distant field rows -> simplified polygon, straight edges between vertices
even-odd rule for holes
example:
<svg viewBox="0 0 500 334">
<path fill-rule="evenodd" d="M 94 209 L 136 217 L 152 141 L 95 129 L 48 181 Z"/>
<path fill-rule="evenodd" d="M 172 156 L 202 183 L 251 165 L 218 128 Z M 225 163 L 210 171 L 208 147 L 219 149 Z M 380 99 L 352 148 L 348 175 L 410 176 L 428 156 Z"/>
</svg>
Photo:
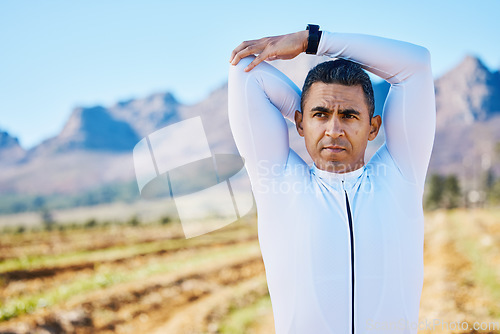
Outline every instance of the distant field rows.
<svg viewBox="0 0 500 334">
<path fill-rule="evenodd" d="M 156 221 L 165 216 L 172 216 L 175 212 L 175 206 L 170 201 L 160 200 L 137 201 L 133 203 L 124 203 L 120 202 L 109 204 L 105 204 L 88 207 L 81 207 L 69 209 L 54 210 L 51 212 L 53 218 L 57 223 L 64 224 L 74 224 L 72 223 L 82 224 L 92 219 L 96 219 L 100 221 L 119 222 L 126 222 L 130 217 L 135 216 L 142 221 L 147 222 Z M 20 226 L 33 227 L 41 226 L 43 221 L 41 213 L 35 212 L 28 212 L 16 214 L 0 215 L 0 227 L 16 227 Z"/>
<path fill-rule="evenodd" d="M 0 235 L 0 260 L 16 259 L 33 256 L 46 256 L 70 253 L 78 251 L 88 251 L 106 249 L 111 247 L 122 246 L 139 243 L 145 243 L 153 241 L 180 238 L 184 238 L 183 234 L 174 228 L 166 228 L 162 226 L 156 225 L 145 226 L 141 229 L 141 233 L 137 233 L 137 228 L 132 226 L 123 225 L 113 225 L 109 227 L 100 227 L 89 229 L 36 232 L 26 232 L 23 234 L 4 234 Z"/>
<path fill-rule="evenodd" d="M 235 231 L 233 227 L 230 227 L 211 238 L 195 238 L 185 240 L 182 234 L 178 233 L 158 233 L 161 231 L 156 231 L 154 236 L 152 235 L 145 238 L 136 237 L 135 239 L 129 238 L 128 242 L 120 240 L 109 235 L 114 233 L 114 228 L 100 231 L 101 235 L 109 234 L 102 239 L 108 239 L 108 247 L 91 245 L 95 242 L 99 245 L 100 237 L 89 239 L 86 243 L 82 243 L 80 247 L 69 238 L 65 241 L 72 244 L 71 250 L 67 247 L 63 247 L 57 252 L 51 252 L 44 254 L 39 252 L 23 254 L 23 256 L 5 259 L 0 264 L 0 275 L 14 271 L 25 270 L 34 271 L 44 268 L 57 266 L 57 268 L 64 269 L 64 265 L 73 266 L 76 264 L 115 261 L 127 257 L 140 255 L 144 255 L 149 253 L 171 251 L 182 248 L 196 247 L 202 245 L 212 244 L 218 241 L 213 237 L 217 236 L 227 241 L 235 242 L 247 239 L 249 238 L 248 230 L 240 229 Z M 255 238 L 255 235 L 249 237 Z"/>
</svg>

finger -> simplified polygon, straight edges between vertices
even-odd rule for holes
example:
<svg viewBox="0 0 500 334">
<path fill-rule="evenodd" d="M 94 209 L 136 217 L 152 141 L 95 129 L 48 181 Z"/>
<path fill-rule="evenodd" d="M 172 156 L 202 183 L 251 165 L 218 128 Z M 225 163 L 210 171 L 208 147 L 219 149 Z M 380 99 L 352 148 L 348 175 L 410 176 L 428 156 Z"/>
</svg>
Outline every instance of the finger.
<svg viewBox="0 0 500 334">
<path fill-rule="evenodd" d="M 250 55 L 256 54 L 258 50 L 254 45 L 250 45 L 245 48 L 237 53 L 236 54 L 232 60 L 231 63 L 232 65 L 236 65 L 242 59 Z"/>
<path fill-rule="evenodd" d="M 236 55 L 243 50 L 250 46 L 253 42 L 254 41 L 244 41 L 239 45 L 232 51 L 230 59 L 230 63 L 232 63 Z"/>
<path fill-rule="evenodd" d="M 267 53 L 264 53 L 264 52 L 260 54 L 245 68 L 245 70 L 243 71 L 247 72 L 251 71 L 254 68 L 260 63 L 268 58 Z"/>
<path fill-rule="evenodd" d="M 246 42 L 244 42 L 242 43 L 235 48 L 231 53 L 230 59 L 229 61 L 231 64 L 236 54 L 246 47 L 242 45 Z"/>
</svg>

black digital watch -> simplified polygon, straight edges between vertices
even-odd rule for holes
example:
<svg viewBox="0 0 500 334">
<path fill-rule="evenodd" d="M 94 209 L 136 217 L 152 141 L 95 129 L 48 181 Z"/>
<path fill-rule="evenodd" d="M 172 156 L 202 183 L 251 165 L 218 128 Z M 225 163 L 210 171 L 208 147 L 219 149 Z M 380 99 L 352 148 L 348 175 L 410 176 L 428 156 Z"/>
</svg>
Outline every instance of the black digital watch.
<svg viewBox="0 0 500 334">
<path fill-rule="evenodd" d="M 306 50 L 306 54 L 314 54 L 314 56 L 317 52 L 318 47 L 322 32 L 319 29 L 319 25 L 309 24 L 308 23 L 306 30 L 310 31 L 309 32 L 308 39 L 308 45 Z"/>
</svg>

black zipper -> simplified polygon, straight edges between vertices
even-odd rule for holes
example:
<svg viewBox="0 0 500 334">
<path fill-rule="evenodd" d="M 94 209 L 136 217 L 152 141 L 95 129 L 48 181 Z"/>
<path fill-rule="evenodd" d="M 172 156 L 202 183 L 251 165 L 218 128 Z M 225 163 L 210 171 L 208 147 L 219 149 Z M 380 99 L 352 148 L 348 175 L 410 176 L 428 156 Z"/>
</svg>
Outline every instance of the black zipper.
<svg viewBox="0 0 500 334">
<path fill-rule="evenodd" d="M 351 255 L 350 253 L 351 265 L 351 281 L 352 285 L 351 298 L 351 318 L 352 334 L 356 333 L 355 332 L 354 319 L 354 309 L 355 311 L 354 302 L 355 285 L 354 266 L 354 244 L 353 225 L 351 212 L 350 205 L 346 189 L 343 187 L 345 195 L 346 201 L 347 212 L 349 225 L 350 241 L 350 247 Z M 344 186 L 344 181 L 342 181 L 343 186 Z"/>
</svg>

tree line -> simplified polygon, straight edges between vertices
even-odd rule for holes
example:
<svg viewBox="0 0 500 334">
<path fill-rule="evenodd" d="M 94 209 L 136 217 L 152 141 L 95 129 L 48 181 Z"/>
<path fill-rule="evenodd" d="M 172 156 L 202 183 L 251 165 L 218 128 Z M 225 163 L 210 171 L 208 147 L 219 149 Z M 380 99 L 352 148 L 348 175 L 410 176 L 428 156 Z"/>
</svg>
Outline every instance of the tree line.
<svg viewBox="0 0 500 334">
<path fill-rule="evenodd" d="M 475 186 L 470 186 L 466 187 L 460 182 L 458 177 L 454 174 L 448 175 L 432 174 L 427 180 L 426 190 L 424 194 L 424 208 L 428 210 L 441 209 L 451 209 L 461 207 L 471 208 L 472 207 L 485 207 L 500 206 L 500 177 L 496 177 L 491 169 L 488 169 L 480 178 L 479 182 L 476 182 Z"/>
</svg>

